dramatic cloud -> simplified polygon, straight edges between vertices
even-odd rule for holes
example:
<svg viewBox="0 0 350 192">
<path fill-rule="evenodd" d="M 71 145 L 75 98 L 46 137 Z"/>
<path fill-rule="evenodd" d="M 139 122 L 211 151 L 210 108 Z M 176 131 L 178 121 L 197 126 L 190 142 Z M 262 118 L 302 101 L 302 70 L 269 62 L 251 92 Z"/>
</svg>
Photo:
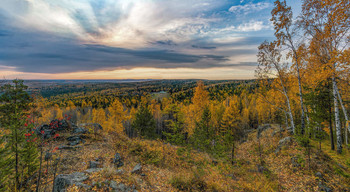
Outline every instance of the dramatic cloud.
<svg viewBox="0 0 350 192">
<path fill-rule="evenodd" d="M 86 78 L 97 78 L 93 73 L 119 74 L 116 70 L 132 76 L 139 69 L 152 69 L 147 71 L 153 75 L 143 74 L 152 78 L 158 69 L 160 75 L 166 70 L 174 72 L 178 76 L 187 69 L 197 76 L 201 73 L 208 75 L 213 68 L 219 72 L 237 70 L 253 78 L 251 70 L 255 67 L 257 47 L 261 42 L 267 39 L 272 39 L 273 33 L 269 24 L 271 1 L 263 1 L 256 3 L 241 0 L 238 5 L 224 0 L 171 0 L 167 1 L 149 0 L 73 0 L 2 0 L 0 7 L 0 75 L 13 74 L 9 76 L 20 74 L 26 78 L 36 76 L 40 78 L 52 77 L 48 74 L 59 74 L 63 78 L 67 78 L 71 75 L 87 75 Z M 217 73 L 209 77 L 223 77 Z M 259 12 L 258 15 L 248 13 Z M 190 78 L 190 73 L 184 73 Z M 51 76 L 55 78 L 60 76 Z"/>
</svg>

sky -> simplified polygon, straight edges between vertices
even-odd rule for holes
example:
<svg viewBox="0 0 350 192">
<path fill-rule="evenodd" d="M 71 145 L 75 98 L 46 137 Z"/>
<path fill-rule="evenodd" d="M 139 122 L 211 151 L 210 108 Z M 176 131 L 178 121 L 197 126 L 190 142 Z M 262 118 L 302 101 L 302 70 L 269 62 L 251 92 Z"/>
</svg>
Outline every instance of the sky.
<svg viewBox="0 0 350 192">
<path fill-rule="evenodd" d="M 254 78 L 254 71 L 257 65 L 257 46 L 265 40 L 274 40 L 273 27 L 270 21 L 273 4 L 273 0 L 97 0 L 1 0 L 0 7 L 0 77 L 8 79 L 18 78 L 23 79 L 249 79 Z M 300 0 L 289 0 L 287 2 L 296 14 L 300 11 Z"/>
</svg>

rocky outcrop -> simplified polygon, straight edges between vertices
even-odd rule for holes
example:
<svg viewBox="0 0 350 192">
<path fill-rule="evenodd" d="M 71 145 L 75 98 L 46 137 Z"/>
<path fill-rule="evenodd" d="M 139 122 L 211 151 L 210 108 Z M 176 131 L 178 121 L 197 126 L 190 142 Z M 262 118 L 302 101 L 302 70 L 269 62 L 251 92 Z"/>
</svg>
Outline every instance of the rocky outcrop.
<svg viewBox="0 0 350 192">
<path fill-rule="evenodd" d="M 89 177 L 83 173 L 79 172 L 74 172 L 76 173 L 68 174 L 62 174 L 57 176 L 54 181 L 54 187 L 53 191 L 56 192 L 65 192 L 68 187 L 72 185 L 73 185 L 80 187 L 87 188 L 91 187 L 87 185 L 82 183 L 84 181 L 88 179 Z"/>
<path fill-rule="evenodd" d="M 50 122 L 50 124 L 44 124 L 38 127 L 34 130 L 37 135 L 41 136 L 45 139 L 48 139 L 54 137 L 54 135 L 58 132 L 66 131 L 70 131 L 74 134 L 84 134 L 88 133 L 88 129 L 80 127 L 79 127 L 73 123 L 68 121 L 64 119 L 60 120 L 61 119 L 55 119 Z M 101 129 L 103 128 L 101 127 L 100 127 Z"/>
<path fill-rule="evenodd" d="M 85 143 L 85 140 L 82 138 L 86 138 L 82 135 L 77 135 L 68 137 L 67 138 L 66 140 L 69 141 L 69 145 L 72 146 L 73 146 L 77 145 L 81 143 Z"/>
</svg>

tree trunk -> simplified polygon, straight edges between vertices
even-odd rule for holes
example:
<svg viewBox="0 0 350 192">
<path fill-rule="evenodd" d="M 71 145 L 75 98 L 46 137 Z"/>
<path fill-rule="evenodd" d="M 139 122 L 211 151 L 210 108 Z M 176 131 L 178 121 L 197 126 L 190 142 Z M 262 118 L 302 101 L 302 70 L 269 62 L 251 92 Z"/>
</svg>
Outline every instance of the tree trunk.
<svg viewBox="0 0 350 192">
<path fill-rule="evenodd" d="M 293 36 L 289 33 L 289 29 L 285 29 L 287 30 L 288 40 L 290 44 L 293 54 L 293 56 L 295 60 L 297 72 L 298 83 L 299 91 L 300 100 L 301 112 L 301 127 L 300 134 L 303 135 L 305 130 L 305 113 L 303 101 L 303 95 L 301 82 L 300 69 L 299 56 L 297 52 L 297 48 L 295 48 L 294 43 L 292 37 Z"/>
<path fill-rule="evenodd" d="M 340 155 L 342 152 L 342 141 L 341 126 L 339 112 L 338 106 L 337 93 L 336 81 L 334 76 L 332 77 L 333 93 L 334 106 L 335 124 L 336 129 L 337 145 L 337 151 Z"/>
<path fill-rule="evenodd" d="M 329 90 L 329 98 L 328 96 L 329 102 L 328 112 L 329 116 L 328 118 L 329 124 L 330 134 L 331 146 L 331 150 L 335 150 L 334 137 L 333 130 L 332 115 L 331 97 L 330 89 L 330 85 L 328 86 Z"/>
<path fill-rule="evenodd" d="M 291 122 L 291 123 L 293 134 L 295 134 L 295 128 L 293 116 L 291 109 L 289 98 L 290 97 L 286 96 L 287 100 L 287 103 L 289 112 L 288 112 Z"/>
<path fill-rule="evenodd" d="M 234 162 L 234 158 L 235 144 L 233 140 L 232 146 L 231 159 L 231 163 L 233 166 Z"/>
<path fill-rule="evenodd" d="M 297 73 L 298 77 L 299 89 L 300 100 L 301 110 L 301 128 L 300 132 L 302 136 L 303 135 L 305 131 L 305 113 L 303 101 L 303 97 L 301 83 L 301 79 L 299 70 L 299 66 L 297 62 Z"/>
<path fill-rule="evenodd" d="M 349 118 L 347 114 L 347 111 L 343 103 L 341 95 L 337 86 L 336 84 L 336 89 L 339 101 L 341 105 L 343 112 L 346 122 L 350 122 L 349 121 Z M 347 123 L 347 128 L 349 132 L 350 130 L 350 124 L 348 123 Z"/>
<path fill-rule="evenodd" d="M 285 111 L 285 118 L 286 130 L 288 127 L 288 115 Z"/>
<path fill-rule="evenodd" d="M 280 83 L 283 89 L 284 95 L 285 95 L 288 108 L 288 114 L 290 118 L 293 134 L 295 134 L 295 129 L 294 120 L 291 108 L 290 101 L 286 87 L 285 87 L 283 82 L 282 79 L 281 75 L 279 75 Z M 279 68 L 278 71 L 279 73 Z M 288 127 L 287 128 L 288 130 Z"/>
</svg>

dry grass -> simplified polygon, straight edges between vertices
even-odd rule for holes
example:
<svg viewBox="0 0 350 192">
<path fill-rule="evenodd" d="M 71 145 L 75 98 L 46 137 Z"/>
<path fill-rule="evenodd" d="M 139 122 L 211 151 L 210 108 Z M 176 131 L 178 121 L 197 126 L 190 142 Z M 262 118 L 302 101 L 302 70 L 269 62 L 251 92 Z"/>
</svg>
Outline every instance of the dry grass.
<svg viewBox="0 0 350 192">
<path fill-rule="evenodd" d="M 344 155 L 339 155 L 325 148 L 322 154 L 317 155 L 317 150 L 313 148 L 311 158 L 311 165 L 309 169 L 304 149 L 295 142 L 287 148 L 283 148 L 277 156 L 274 152 L 279 140 L 288 134 L 276 134 L 273 138 L 271 134 L 275 130 L 271 129 L 263 132 L 260 140 L 264 165 L 269 170 L 262 173 L 257 172 L 257 166 L 260 162 L 258 143 L 255 131 L 248 135 L 248 141 L 237 146 L 236 153 L 236 163 L 232 166 L 226 159 L 219 159 L 215 165 L 207 153 L 200 153 L 190 149 L 165 144 L 161 141 L 150 140 L 132 139 L 120 134 L 108 134 L 97 139 L 88 139 L 82 147 L 75 150 L 63 150 L 59 153 L 62 159 L 60 164 L 58 174 L 77 172 L 82 172 L 87 169 L 88 162 L 98 158 L 102 164 L 102 171 L 91 174 L 85 184 L 100 183 L 99 187 L 95 187 L 94 191 L 103 191 L 107 190 L 106 180 L 113 180 L 130 186 L 135 185 L 139 191 L 253 191 L 318 191 L 318 181 L 315 175 L 317 171 L 321 172 L 327 180 L 326 184 L 336 191 L 344 190 L 350 182 L 346 175 L 349 175 L 350 163 L 349 151 L 345 150 Z M 116 152 L 120 153 L 125 165 L 121 169 L 125 172 L 120 174 L 111 162 Z M 130 173 L 137 163 L 142 163 L 144 176 Z M 297 157 L 300 167 L 293 167 L 291 163 L 291 157 Z M 49 182 L 47 188 L 51 188 L 52 176 L 43 179 Z M 64 141 L 56 141 L 52 147 L 61 145 Z M 348 169 L 340 168 L 339 163 Z M 70 187 L 73 192 L 77 187 Z"/>
</svg>

